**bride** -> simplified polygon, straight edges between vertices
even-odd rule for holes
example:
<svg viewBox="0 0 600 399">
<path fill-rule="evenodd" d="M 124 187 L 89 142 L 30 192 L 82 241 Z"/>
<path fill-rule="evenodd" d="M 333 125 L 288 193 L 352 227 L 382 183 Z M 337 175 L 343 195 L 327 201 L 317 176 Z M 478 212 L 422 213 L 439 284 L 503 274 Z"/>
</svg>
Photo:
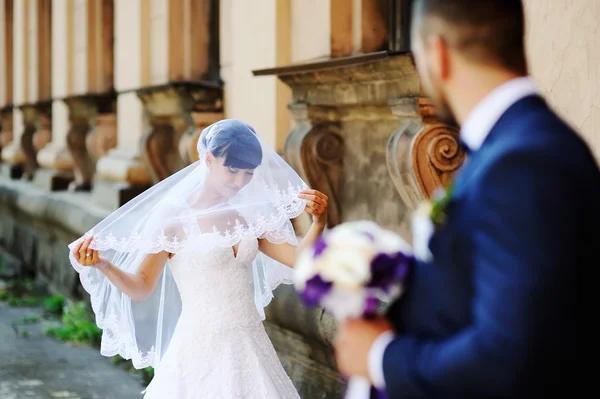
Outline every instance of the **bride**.
<svg viewBox="0 0 600 399">
<path fill-rule="evenodd" d="M 102 329 L 101 353 L 106 356 L 118 355 L 131 360 L 136 368 L 155 367 L 155 376 L 145 391 L 145 399 L 226 398 L 299 398 L 298 392 L 285 372 L 263 327 L 264 308 L 273 297 L 272 291 L 281 283 L 291 283 L 296 254 L 320 235 L 326 227 L 328 198 L 323 194 L 308 188 L 298 175 L 274 151 L 263 144 L 252 127 L 240 121 L 228 119 L 217 122 L 203 130 L 198 143 L 199 160 L 154 186 L 114 212 L 82 237 L 69 245 L 70 260 L 90 298 L 98 326 Z M 305 210 L 312 215 L 313 224 L 299 246 L 291 221 Z"/>
</svg>

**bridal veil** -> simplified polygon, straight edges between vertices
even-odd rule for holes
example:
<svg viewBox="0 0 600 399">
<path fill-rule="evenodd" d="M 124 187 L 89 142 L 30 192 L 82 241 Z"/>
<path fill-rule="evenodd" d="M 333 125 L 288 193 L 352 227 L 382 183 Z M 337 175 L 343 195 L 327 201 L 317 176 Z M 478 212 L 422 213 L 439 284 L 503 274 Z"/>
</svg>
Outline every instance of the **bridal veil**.
<svg viewBox="0 0 600 399">
<path fill-rule="evenodd" d="M 296 234 L 290 220 L 303 213 L 306 202 L 298 198 L 299 191 L 308 187 L 293 169 L 272 149 L 263 143 L 252 127 L 238 120 L 226 119 L 215 123 L 204 129 L 198 142 L 199 160 L 160 182 L 118 209 L 87 232 L 83 237 L 94 236 L 89 248 L 97 250 L 115 266 L 134 274 L 147 255 L 164 251 L 174 254 L 189 251 L 207 252 L 216 247 L 233 247 L 243 238 L 249 236 L 274 242 L 297 244 Z M 79 240 L 69 244 L 71 264 L 79 274 L 82 285 L 89 294 L 97 325 L 102 329 L 101 353 L 106 356 L 118 355 L 131 360 L 137 369 L 156 365 L 166 350 L 181 311 L 181 301 L 168 261 L 156 286 L 149 298 L 142 302 L 135 302 L 112 285 L 97 268 L 81 266 L 71 252 Z M 273 297 L 272 292 L 280 283 L 292 283 L 292 270 L 259 253 L 253 262 L 248 283 L 252 285 L 257 310 L 264 320 L 264 308 Z M 225 165 L 248 166 L 247 184 L 240 189 L 222 181 L 221 190 L 229 190 L 226 199 L 208 207 L 201 198 L 209 185 L 218 184 L 206 159 L 209 153 L 215 156 L 224 153 Z"/>
</svg>

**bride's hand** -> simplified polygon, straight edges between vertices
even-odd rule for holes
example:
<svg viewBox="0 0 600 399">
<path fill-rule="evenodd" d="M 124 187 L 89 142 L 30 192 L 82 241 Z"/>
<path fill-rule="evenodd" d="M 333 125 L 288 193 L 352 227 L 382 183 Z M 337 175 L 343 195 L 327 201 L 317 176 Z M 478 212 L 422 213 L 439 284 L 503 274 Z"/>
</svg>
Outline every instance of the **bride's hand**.
<svg viewBox="0 0 600 399">
<path fill-rule="evenodd" d="M 299 197 L 307 201 L 305 210 L 312 215 L 313 219 L 313 223 L 318 225 L 322 227 L 326 227 L 328 218 L 327 210 L 328 202 L 328 197 L 324 194 L 316 190 L 309 189 L 307 190 L 303 190 L 300 192 Z"/>
<path fill-rule="evenodd" d="M 73 254 L 79 263 L 83 266 L 105 268 L 108 264 L 107 259 L 99 255 L 98 251 L 88 248 L 93 239 L 93 235 L 86 238 L 81 240 L 73 250 Z"/>
</svg>

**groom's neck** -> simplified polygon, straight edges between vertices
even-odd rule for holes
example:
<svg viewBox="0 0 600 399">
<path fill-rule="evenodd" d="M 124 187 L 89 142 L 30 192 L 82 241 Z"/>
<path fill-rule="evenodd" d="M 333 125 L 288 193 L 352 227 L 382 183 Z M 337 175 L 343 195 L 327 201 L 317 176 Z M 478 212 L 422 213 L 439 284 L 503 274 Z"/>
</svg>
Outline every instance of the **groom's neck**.
<svg viewBox="0 0 600 399">
<path fill-rule="evenodd" d="M 465 68 L 461 71 L 457 71 L 457 77 L 447 89 L 447 96 L 449 104 L 459 125 L 463 124 L 478 103 L 491 93 L 494 89 L 511 80 L 520 77 L 519 74 L 496 68 L 476 66 L 478 67 Z"/>
</svg>

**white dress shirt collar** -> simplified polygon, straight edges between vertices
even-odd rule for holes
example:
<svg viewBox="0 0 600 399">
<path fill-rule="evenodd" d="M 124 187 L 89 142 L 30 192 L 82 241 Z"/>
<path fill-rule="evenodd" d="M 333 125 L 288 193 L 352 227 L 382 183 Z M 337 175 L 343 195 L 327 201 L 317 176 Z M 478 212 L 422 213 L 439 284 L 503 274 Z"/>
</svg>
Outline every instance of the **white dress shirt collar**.
<svg viewBox="0 0 600 399">
<path fill-rule="evenodd" d="M 475 151 L 479 149 L 487 136 L 503 114 L 508 110 L 508 108 L 521 99 L 530 95 L 538 94 L 538 90 L 532 78 L 528 77 L 520 77 L 511 80 L 499 86 L 492 91 L 475 106 L 466 119 L 461 128 L 461 140 L 468 146 L 471 151 Z"/>
</svg>

